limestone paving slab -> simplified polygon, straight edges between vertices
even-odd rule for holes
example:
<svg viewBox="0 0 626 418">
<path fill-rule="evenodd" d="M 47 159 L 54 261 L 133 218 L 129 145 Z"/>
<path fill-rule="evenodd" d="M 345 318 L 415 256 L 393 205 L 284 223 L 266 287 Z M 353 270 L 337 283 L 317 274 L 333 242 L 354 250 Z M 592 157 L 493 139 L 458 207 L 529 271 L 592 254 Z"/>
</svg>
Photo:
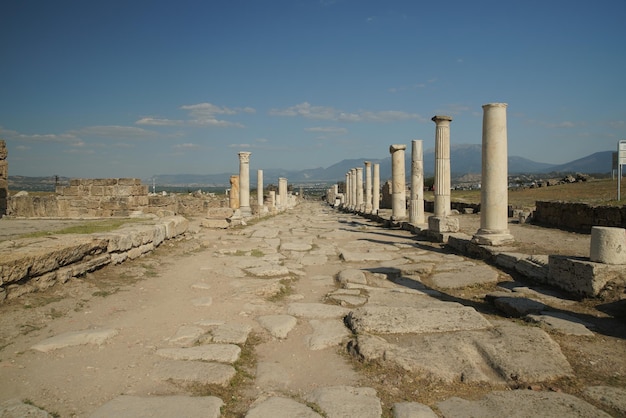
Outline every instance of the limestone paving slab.
<svg viewBox="0 0 626 418">
<path fill-rule="evenodd" d="M 313 329 L 313 333 L 305 337 L 307 345 L 310 350 L 322 350 L 326 348 L 338 345 L 345 341 L 351 334 L 341 320 L 313 320 L 308 321 Z"/>
<path fill-rule="evenodd" d="M 595 417 L 599 418 L 610 417 L 608 414 L 583 400 L 565 393 L 549 392 L 539 392 L 528 390 L 515 390 L 511 391 L 498 391 L 490 393 L 480 400 L 471 401 L 456 397 L 450 398 L 436 405 L 445 418 L 496 417 L 524 418 L 529 417 Z"/>
<path fill-rule="evenodd" d="M 290 331 L 296 326 L 297 322 L 297 318 L 293 316 L 289 315 L 264 315 L 256 318 L 257 321 L 261 326 L 269 331 L 271 335 L 277 338 L 286 338 Z"/>
<path fill-rule="evenodd" d="M 367 360 L 389 361 L 408 371 L 423 373 L 437 379 L 448 382 L 487 382 L 493 384 L 514 384 L 543 382 L 572 375 L 572 368 L 556 343 L 543 331 L 537 328 L 507 323 L 503 321 L 495 324 L 494 328 L 488 330 L 408 335 L 396 335 L 392 338 L 363 334 L 357 335 L 357 351 Z"/>
<path fill-rule="evenodd" d="M 114 329 L 91 329 L 89 330 L 75 331 L 63 333 L 40 342 L 32 346 L 31 349 L 42 352 L 47 352 L 67 347 L 88 344 L 101 345 L 107 340 L 118 334 L 118 331 Z"/>
<path fill-rule="evenodd" d="M 610 408 L 620 413 L 621 415 L 626 416 L 626 388 L 622 388 L 605 386 L 592 386 L 586 388 L 584 391 L 585 395 Z"/>
<path fill-rule="evenodd" d="M 410 307 L 419 309 L 433 307 L 451 307 L 455 306 L 459 307 L 463 305 L 458 303 L 441 301 L 428 296 L 440 293 L 432 290 L 425 291 L 416 289 L 402 288 L 387 289 L 371 288 L 366 290 L 368 291 L 368 306 Z"/>
<path fill-rule="evenodd" d="M 394 257 L 394 255 L 387 252 L 382 251 L 360 252 L 351 251 L 345 250 L 340 250 L 340 257 L 346 262 L 358 262 L 381 261 L 392 260 Z"/>
<path fill-rule="evenodd" d="M 327 418 L 342 418 L 346 417 L 373 418 L 380 418 L 382 414 L 382 406 L 375 389 L 367 387 L 337 386 L 330 386 L 316 389 L 304 397 L 307 401 L 312 402 L 319 406 Z"/>
<path fill-rule="evenodd" d="M 271 397 L 253 405 L 253 406 L 244 417 L 249 418 L 269 418 L 286 417 L 309 418 L 321 418 L 322 416 L 309 407 L 294 400 L 288 398 L 278 397 Z"/>
<path fill-rule="evenodd" d="M 349 313 L 349 309 L 333 305 L 329 305 L 321 303 L 314 303 L 296 302 L 288 305 L 288 314 L 298 317 L 323 319 L 338 318 L 343 317 Z"/>
<path fill-rule="evenodd" d="M 530 314 L 526 316 L 526 319 L 532 322 L 542 324 L 550 329 L 562 334 L 569 335 L 574 335 L 591 337 L 596 335 L 590 330 L 594 328 L 594 325 L 581 320 L 573 316 L 559 312 L 544 311 L 537 314 Z"/>
<path fill-rule="evenodd" d="M 460 305 L 419 308 L 402 307 L 368 306 L 356 309 L 348 315 L 347 322 L 351 329 L 358 333 L 393 334 L 416 333 L 449 332 L 454 331 L 484 329 L 491 327 L 490 323 L 473 308 Z"/>
<path fill-rule="evenodd" d="M 367 283 L 366 275 L 362 270 L 353 268 L 349 268 L 341 271 L 337 274 L 336 278 L 339 283 L 342 287 L 345 287 L 347 283 L 361 284 L 366 285 Z"/>
<path fill-rule="evenodd" d="M 143 397 L 122 395 L 108 402 L 99 408 L 90 415 L 91 418 L 108 418 L 112 417 L 121 418 L 168 418 L 175 417 L 198 418 L 219 418 L 221 415 L 220 409 L 224 404 L 222 400 L 212 396 L 198 397 L 175 395 L 177 396 L 165 396 Z"/>
<path fill-rule="evenodd" d="M 226 323 L 227 324 L 220 325 L 211 331 L 212 337 L 212 341 L 217 343 L 242 344 L 246 342 L 248 336 L 252 329 L 250 326 L 244 324 Z"/>
<path fill-rule="evenodd" d="M 514 317 L 521 317 L 530 314 L 536 314 L 546 309 L 547 305 L 529 298 L 523 297 L 522 296 L 516 297 L 504 296 L 506 297 L 498 297 L 493 300 L 493 303 L 496 308 L 507 315 Z"/>
<path fill-rule="evenodd" d="M 495 283 L 498 281 L 499 275 L 497 271 L 489 266 L 481 265 L 473 265 L 465 268 L 461 270 L 436 273 L 431 276 L 431 280 L 435 285 L 437 287 L 445 289 L 454 289 L 479 284 Z"/>
<path fill-rule="evenodd" d="M 167 339 L 171 344 L 181 346 L 186 346 L 191 345 L 197 341 L 200 337 L 206 333 L 204 329 L 197 326 L 184 325 L 178 328 L 177 332 L 171 337 Z"/>
<path fill-rule="evenodd" d="M 281 363 L 272 361 L 270 362 L 259 361 L 256 368 L 255 379 L 256 385 L 263 388 L 268 392 L 271 390 L 289 390 L 292 382 L 290 376 L 290 374 Z"/>
<path fill-rule="evenodd" d="M 212 384 L 226 386 L 236 374 L 236 370 L 232 366 L 224 364 L 211 362 L 166 360 L 158 363 L 153 370 L 153 374 L 156 379 L 165 381 L 169 380 L 175 383 L 189 384 L 193 383 L 204 384 Z"/>
<path fill-rule="evenodd" d="M 245 269 L 248 273 L 258 277 L 269 277 L 286 276 L 290 274 L 290 270 L 287 267 L 279 265 L 269 265 L 265 266 L 261 266 L 248 268 Z"/>
<path fill-rule="evenodd" d="M 4 402 L 0 403 L 0 417 L 5 418 L 20 418 L 24 417 L 33 418 L 52 418 L 52 416 L 46 411 L 35 406 L 23 402 L 18 399 L 11 399 Z"/>
<path fill-rule="evenodd" d="M 162 357 L 177 360 L 194 360 L 213 361 L 223 363 L 233 363 L 238 360 L 241 350 L 239 346 L 231 344 L 208 344 L 199 346 L 180 348 L 165 348 L 156 350 L 156 354 Z"/>
<path fill-rule="evenodd" d="M 206 297 L 195 298 L 191 300 L 192 305 L 196 307 L 207 307 L 211 306 L 213 301 L 212 297 L 208 296 L 204 296 Z"/>
<path fill-rule="evenodd" d="M 312 245 L 310 243 L 304 242 L 283 242 L 285 243 L 281 243 L 279 250 L 282 251 L 297 251 L 299 252 L 308 251 L 312 249 Z"/>
</svg>

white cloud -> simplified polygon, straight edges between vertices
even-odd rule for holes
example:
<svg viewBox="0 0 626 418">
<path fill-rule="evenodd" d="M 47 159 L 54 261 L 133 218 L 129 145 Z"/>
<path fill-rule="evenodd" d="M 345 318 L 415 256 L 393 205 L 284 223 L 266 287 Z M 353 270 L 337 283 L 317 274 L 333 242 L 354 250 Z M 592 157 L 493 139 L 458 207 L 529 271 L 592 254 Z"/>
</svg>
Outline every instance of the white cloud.
<svg viewBox="0 0 626 418">
<path fill-rule="evenodd" d="M 160 119 L 160 118 L 145 117 L 135 122 L 136 124 L 141 125 L 164 126 L 180 126 L 185 124 L 185 121 L 181 120 Z"/>
<path fill-rule="evenodd" d="M 232 148 L 252 148 L 256 147 L 252 144 L 248 144 L 242 143 L 244 144 L 229 144 L 229 147 Z"/>
<path fill-rule="evenodd" d="M 310 132 L 320 132 L 325 133 L 340 134 L 344 134 L 348 133 L 348 129 L 340 127 L 311 127 L 309 128 L 305 128 L 305 131 Z"/>
<path fill-rule="evenodd" d="M 390 122 L 394 121 L 414 119 L 422 121 L 425 120 L 420 114 L 392 110 L 375 112 L 371 111 L 344 112 L 332 107 L 320 106 L 313 106 L 307 102 L 304 102 L 284 109 L 270 109 L 269 114 L 273 116 L 302 117 L 309 119 L 324 120 L 330 120 L 344 122 Z"/>
<path fill-rule="evenodd" d="M 182 144 L 177 144 L 172 147 L 175 149 L 188 150 L 192 150 L 201 148 L 198 144 L 188 143 L 184 143 Z"/>
<path fill-rule="evenodd" d="M 110 139 L 143 139 L 158 136 L 158 133 L 140 128 L 130 126 L 108 125 L 103 125 L 101 126 L 93 126 L 81 128 L 82 129 L 67 131 L 71 135 L 75 138 L 84 137 L 96 137 Z"/>
<path fill-rule="evenodd" d="M 33 142 L 45 142 L 62 143 L 74 141 L 77 139 L 76 135 L 70 133 L 58 134 L 23 134 L 13 130 L 9 130 L 4 128 L 0 126 L 0 137 L 5 138 L 16 141 Z"/>
<path fill-rule="evenodd" d="M 222 119 L 218 119 L 217 115 L 230 116 L 242 113 L 246 113 L 251 114 L 257 111 L 251 107 L 241 107 L 231 108 L 215 105 L 211 103 L 206 102 L 190 105 L 184 105 L 179 108 L 189 113 L 189 119 L 183 120 L 152 117 L 144 117 L 134 122 L 139 125 L 164 126 L 188 126 L 211 127 L 233 127 L 244 128 L 243 124 L 237 122 L 233 122 Z"/>
</svg>

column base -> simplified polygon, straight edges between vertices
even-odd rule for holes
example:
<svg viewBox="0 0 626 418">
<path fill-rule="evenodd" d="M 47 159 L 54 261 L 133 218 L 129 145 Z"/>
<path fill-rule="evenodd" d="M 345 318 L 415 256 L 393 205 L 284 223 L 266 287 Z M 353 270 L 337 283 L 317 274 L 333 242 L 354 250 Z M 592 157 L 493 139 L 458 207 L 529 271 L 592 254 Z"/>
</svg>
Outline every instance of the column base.
<svg viewBox="0 0 626 418">
<path fill-rule="evenodd" d="M 443 233 L 446 232 L 458 232 L 460 228 L 459 225 L 459 218 L 455 217 L 448 216 L 444 217 L 430 216 L 428 219 L 428 229 L 431 231 Z"/>
<path fill-rule="evenodd" d="M 498 231 L 488 231 L 479 229 L 475 235 L 472 238 L 471 242 L 481 245 L 494 246 L 498 246 L 502 245 L 509 244 L 515 241 L 515 238 L 510 234 L 508 230 Z"/>
</svg>

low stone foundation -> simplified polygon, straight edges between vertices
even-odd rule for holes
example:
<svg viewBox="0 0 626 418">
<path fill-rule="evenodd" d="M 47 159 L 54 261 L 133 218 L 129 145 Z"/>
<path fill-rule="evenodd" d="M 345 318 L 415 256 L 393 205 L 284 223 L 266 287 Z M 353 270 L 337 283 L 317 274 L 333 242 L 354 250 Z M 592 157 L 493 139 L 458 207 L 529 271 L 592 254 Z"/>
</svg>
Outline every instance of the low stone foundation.
<svg viewBox="0 0 626 418">
<path fill-rule="evenodd" d="M 533 215 L 533 223 L 545 226 L 586 233 L 590 233 L 592 226 L 602 226 L 626 228 L 626 206 L 594 206 L 583 203 L 555 202 L 537 201 L 535 211 Z"/>
<path fill-rule="evenodd" d="M 0 263 L 0 303 L 4 300 L 18 297 L 23 294 L 45 289 L 57 283 L 64 283 L 71 279 L 110 264 L 117 264 L 129 259 L 134 259 L 155 249 L 165 240 L 173 238 L 187 231 L 189 223 L 185 218 L 178 216 L 161 219 L 151 224 L 138 224 L 130 225 L 108 233 L 85 235 L 74 234 L 70 235 L 57 235 L 39 238 L 29 238 L 0 242 L 0 253 L 2 257 Z"/>
</svg>

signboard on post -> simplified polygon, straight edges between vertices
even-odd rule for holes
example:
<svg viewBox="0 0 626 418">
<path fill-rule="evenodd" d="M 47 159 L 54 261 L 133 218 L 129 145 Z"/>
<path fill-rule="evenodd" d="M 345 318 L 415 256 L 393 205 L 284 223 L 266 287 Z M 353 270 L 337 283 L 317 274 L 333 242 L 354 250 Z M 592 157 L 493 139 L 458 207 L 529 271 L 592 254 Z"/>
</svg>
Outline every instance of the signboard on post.
<svg viewBox="0 0 626 418">
<path fill-rule="evenodd" d="M 617 170 L 618 180 L 617 201 L 621 200 L 621 179 L 623 170 L 623 166 L 626 165 L 626 140 L 619 140 L 618 143 L 618 154 L 617 152 L 618 165 Z"/>
</svg>

